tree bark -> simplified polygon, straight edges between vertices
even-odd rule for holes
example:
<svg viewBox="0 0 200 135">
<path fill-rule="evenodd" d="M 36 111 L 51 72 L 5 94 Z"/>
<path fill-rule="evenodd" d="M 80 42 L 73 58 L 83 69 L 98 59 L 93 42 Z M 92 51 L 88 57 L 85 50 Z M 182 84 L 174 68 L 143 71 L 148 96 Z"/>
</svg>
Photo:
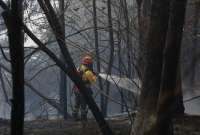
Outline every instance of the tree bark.
<svg viewBox="0 0 200 135">
<path fill-rule="evenodd" d="M 96 0 L 93 0 L 93 21 L 94 27 L 95 43 L 96 59 L 97 68 L 97 72 L 99 73 L 101 72 L 100 69 L 100 64 L 102 63 L 100 63 L 99 48 L 98 36 L 97 23 L 97 17 L 96 4 Z M 104 108 L 105 108 L 104 104 L 105 100 L 104 95 L 101 94 L 100 97 L 100 104 L 102 112 L 104 112 Z M 100 90 L 104 91 L 103 83 L 101 78 L 99 76 L 98 81 Z"/>
<path fill-rule="evenodd" d="M 118 42 L 117 47 L 118 47 L 117 49 L 118 63 L 119 75 L 121 78 L 122 74 L 122 68 L 121 64 L 122 62 L 121 49 L 122 51 L 121 46 L 121 23 L 120 25 L 121 21 L 120 23 L 121 18 L 121 14 L 120 13 L 121 13 L 121 9 L 119 8 L 119 14 L 118 19 L 119 21 L 117 23 L 118 32 L 117 33 L 117 41 L 118 39 L 117 44 Z M 125 112 L 124 111 L 124 104 L 123 106 L 124 102 L 124 91 L 122 91 L 124 90 L 120 91 L 121 105 L 122 103 L 121 108 L 121 113 Z"/>
<path fill-rule="evenodd" d="M 171 129 L 172 123 L 172 119 L 175 114 L 183 114 L 184 112 L 183 102 L 181 89 L 177 87 L 178 79 L 180 80 L 179 76 L 180 76 L 179 62 L 180 56 L 181 45 L 183 26 L 184 25 L 185 11 L 187 0 L 172 0 L 171 7 L 168 32 L 165 50 L 164 51 L 164 58 L 162 76 L 161 88 L 160 91 L 158 103 L 158 114 L 157 123 L 158 135 L 173 135 L 173 129 Z"/>
<path fill-rule="evenodd" d="M 128 9 L 126 0 L 120 0 L 121 5 L 123 10 L 123 15 L 125 24 L 126 28 L 125 26 L 126 34 L 126 41 L 127 57 L 127 70 L 128 68 L 127 73 L 127 77 L 131 78 L 133 74 L 131 73 L 133 72 L 132 63 L 131 54 L 132 56 L 131 52 L 132 54 L 132 45 L 130 35 L 130 25 L 129 20 Z"/>
<path fill-rule="evenodd" d="M 114 42 L 113 31 L 112 16 L 111 1 L 112 0 L 107 0 L 108 16 L 108 21 L 109 37 L 110 53 L 109 62 L 108 67 L 107 74 L 110 75 L 112 71 L 112 67 L 114 58 Z M 105 98 L 105 105 L 104 105 L 105 107 L 103 113 L 104 116 L 107 116 L 108 100 L 109 99 Z M 106 94 L 109 95 L 110 91 L 110 84 L 108 80 L 106 83 Z"/>
<path fill-rule="evenodd" d="M 11 105 L 10 102 L 10 101 L 7 94 L 4 80 L 2 72 L 2 67 L 0 67 L 0 79 L 1 85 L 3 92 L 5 100 L 5 102 L 6 102 L 10 105 Z"/>
<path fill-rule="evenodd" d="M 131 36 L 130 32 L 131 32 L 130 24 L 129 19 L 129 14 L 127 5 L 127 1 L 125 0 L 120 0 L 120 3 L 122 7 L 123 17 L 125 25 L 125 31 L 126 35 L 125 33 L 126 39 L 125 37 L 126 47 L 126 57 L 127 65 L 126 76 L 129 78 L 134 78 L 134 74 L 133 61 L 134 61 L 133 58 L 133 50 Z M 125 102 L 128 102 L 132 105 L 130 106 L 134 106 L 134 97 L 133 93 L 132 93 L 128 91 L 124 92 L 123 92 L 125 96 L 126 98 L 127 96 L 127 101 Z"/>
<path fill-rule="evenodd" d="M 138 52 L 137 66 L 138 66 L 140 70 L 139 72 L 139 76 L 143 76 L 144 70 L 144 46 L 145 42 L 147 39 L 147 34 L 149 29 L 150 21 L 151 5 L 151 0 L 137 0 L 137 4 L 138 20 L 138 24 L 139 40 L 139 45 L 138 50 L 139 54 Z"/>
<path fill-rule="evenodd" d="M 156 114 L 157 102 L 160 89 L 161 76 L 162 66 L 162 62 L 163 48 L 164 48 L 167 31 L 168 26 L 169 10 L 169 4 L 170 0 L 153 0 L 152 3 L 151 13 L 150 24 L 147 39 L 144 45 L 144 55 L 145 60 L 144 63 L 145 64 L 142 84 L 142 88 L 140 98 L 140 107 L 138 112 L 136 116 L 136 119 L 132 132 L 133 135 L 148 135 L 155 134 L 155 130 L 154 127 L 156 123 Z"/>
<path fill-rule="evenodd" d="M 67 78 L 65 72 L 64 73 L 61 69 L 60 72 L 60 88 L 59 92 L 60 98 L 60 103 L 63 109 L 63 117 L 66 121 L 68 116 L 67 103 L 68 103 L 67 100 Z M 65 15 L 64 12 L 65 14 L 64 7 L 65 3 L 64 0 L 60 0 L 59 3 L 59 18 L 62 30 L 64 31 L 62 32 L 64 35 L 63 37 L 65 37 Z M 64 57 L 61 52 L 60 57 L 60 58 L 64 63 Z M 66 38 L 62 39 L 64 41 L 66 40 L 64 39 Z"/>
<path fill-rule="evenodd" d="M 11 13 L 8 17 L 4 17 L 5 22 L 8 30 L 9 44 L 12 72 L 12 81 L 13 97 L 11 103 L 12 103 L 11 120 L 11 135 L 23 135 L 24 133 L 23 129 L 24 127 L 24 45 L 23 47 L 24 41 L 24 35 L 22 30 L 21 23 L 23 19 L 23 0 L 12 0 L 11 3 Z"/>
<path fill-rule="evenodd" d="M 194 4 L 194 13 L 192 23 L 193 21 L 192 34 L 192 44 L 193 42 L 192 46 L 193 56 L 191 60 L 191 75 L 190 84 L 194 86 L 195 84 L 195 80 L 196 74 L 195 76 L 196 70 L 196 69 L 198 61 L 198 29 L 200 17 L 200 1 L 196 1 Z"/>
</svg>

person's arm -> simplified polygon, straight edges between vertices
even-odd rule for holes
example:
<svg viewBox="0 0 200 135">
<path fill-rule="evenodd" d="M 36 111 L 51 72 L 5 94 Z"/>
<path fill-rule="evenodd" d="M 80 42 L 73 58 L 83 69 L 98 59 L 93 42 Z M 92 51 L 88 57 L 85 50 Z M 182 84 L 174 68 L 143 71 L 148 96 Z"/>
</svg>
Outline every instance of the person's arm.
<svg viewBox="0 0 200 135">
<path fill-rule="evenodd" d="M 97 78 L 95 74 L 90 70 L 86 71 L 83 75 L 83 80 L 87 80 L 92 84 L 94 84 L 96 82 Z"/>
</svg>

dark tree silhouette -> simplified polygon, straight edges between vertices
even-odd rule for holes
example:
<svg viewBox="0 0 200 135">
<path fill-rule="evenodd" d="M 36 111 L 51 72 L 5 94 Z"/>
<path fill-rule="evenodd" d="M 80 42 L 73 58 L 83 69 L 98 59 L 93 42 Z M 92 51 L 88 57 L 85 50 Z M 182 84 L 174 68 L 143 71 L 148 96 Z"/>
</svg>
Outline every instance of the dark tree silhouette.
<svg viewBox="0 0 200 135">
<path fill-rule="evenodd" d="M 163 56 L 162 58 L 163 53 L 163 49 L 165 44 L 166 37 L 168 26 L 169 10 L 170 0 L 153 0 L 151 10 L 150 23 L 148 35 L 144 45 L 144 71 L 142 79 L 142 87 L 140 99 L 140 106 L 133 129 L 132 133 L 135 135 L 139 135 L 148 134 L 148 135 L 155 134 L 154 127 L 153 127 L 156 123 L 156 114 L 157 102 L 160 89 L 161 76 L 162 66 Z"/>
<path fill-rule="evenodd" d="M 93 21 L 94 27 L 95 43 L 96 59 L 97 68 L 97 72 L 100 73 L 100 64 L 102 63 L 100 63 L 99 44 L 98 40 L 99 40 L 98 36 L 97 23 L 97 13 L 96 0 L 93 0 Z M 101 98 L 100 96 L 101 101 L 100 101 L 101 103 L 100 104 L 102 112 L 105 112 L 104 109 L 105 108 L 104 103 L 105 99 L 104 95 L 101 94 Z M 101 78 L 98 78 L 98 81 L 100 90 L 104 91 L 103 83 Z"/>
<path fill-rule="evenodd" d="M 67 77 L 65 73 L 65 71 L 64 73 L 61 69 L 60 71 L 60 92 L 59 90 L 60 94 L 60 103 L 63 109 L 63 116 L 65 120 L 66 120 L 68 116 L 67 109 Z M 59 3 L 59 17 L 60 21 L 64 36 L 65 37 L 65 19 L 64 15 L 65 11 L 64 8 L 65 4 L 64 0 L 60 0 Z M 64 59 L 62 54 L 60 54 L 60 58 L 64 63 Z M 66 38 L 62 39 L 64 41 L 66 40 L 64 39 Z"/>
<path fill-rule="evenodd" d="M 185 18 L 185 11 L 187 0 L 172 0 L 171 7 L 168 32 L 167 36 L 166 45 L 164 52 L 163 68 L 162 75 L 162 79 L 160 93 L 158 103 L 158 116 L 157 121 L 158 135 L 173 135 L 173 131 L 170 126 L 171 126 L 172 122 L 173 115 L 178 114 L 184 114 L 183 100 L 182 95 L 181 89 L 177 87 L 177 82 L 179 78 L 180 67 L 179 66 L 179 61 L 181 45 L 183 27 Z"/>
<path fill-rule="evenodd" d="M 23 18 L 23 0 L 12 0 L 11 3 L 11 11 L 9 12 L 5 12 L 3 13 L 4 19 L 5 20 L 8 31 L 9 43 L 10 54 L 11 58 L 12 76 L 12 81 L 13 97 L 11 103 L 12 103 L 11 120 L 11 135 L 23 135 L 24 119 L 24 45 L 23 47 L 24 41 L 24 35 L 22 29 L 21 23 Z"/>
<path fill-rule="evenodd" d="M 110 51 L 109 55 L 110 53 L 109 60 L 107 74 L 110 75 L 112 71 L 112 67 L 114 59 L 114 39 L 113 35 L 114 37 L 113 30 L 112 16 L 111 1 L 112 0 L 107 0 L 108 18 L 108 23 L 109 39 Z M 106 116 L 107 116 L 107 114 L 108 100 L 109 99 L 105 98 L 104 106 L 105 108 L 103 110 L 103 115 Z M 110 91 L 110 84 L 108 80 L 106 83 L 106 94 L 109 95 Z"/>
</svg>

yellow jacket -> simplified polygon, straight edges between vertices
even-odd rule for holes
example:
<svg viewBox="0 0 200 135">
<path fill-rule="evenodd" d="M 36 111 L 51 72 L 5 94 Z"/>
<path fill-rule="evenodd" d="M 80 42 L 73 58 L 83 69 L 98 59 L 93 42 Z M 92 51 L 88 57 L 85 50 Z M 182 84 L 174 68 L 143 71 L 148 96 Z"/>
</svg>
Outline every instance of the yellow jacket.
<svg viewBox="0 0 200 135">
<path fill-rule="evenodd" d="M 94 71 L 92 71 L 85 66 L 86 65 L 81 65 L 79 70 L 82 72 L 82 77 L 83 81 L 89 81 L 90 84 L 94 84 L 95 83 L 97 78 L 95 74 L 92 72 Z"/>
</svg>

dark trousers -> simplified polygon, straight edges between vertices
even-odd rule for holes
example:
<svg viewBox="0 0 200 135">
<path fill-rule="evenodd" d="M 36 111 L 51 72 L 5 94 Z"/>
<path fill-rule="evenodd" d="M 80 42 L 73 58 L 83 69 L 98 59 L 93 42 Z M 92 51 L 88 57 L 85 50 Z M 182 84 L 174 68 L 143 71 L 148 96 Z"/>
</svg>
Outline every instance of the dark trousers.
<svg viewBox="0 0 200 135">
<path fill-rule="evenodd" d="M 80 118 L 78 118 L 79 111 L 80 109 L 81 115 L 81 120 L 87 120 L 87 114 L 88 110 L 87 109 L 87 105 L 83 97 L 80 93 L 81 92 L 74 92 L 75 94 L 75 103 L 73 112 L 73 116 L 76 120 Z"/>
</svg>

